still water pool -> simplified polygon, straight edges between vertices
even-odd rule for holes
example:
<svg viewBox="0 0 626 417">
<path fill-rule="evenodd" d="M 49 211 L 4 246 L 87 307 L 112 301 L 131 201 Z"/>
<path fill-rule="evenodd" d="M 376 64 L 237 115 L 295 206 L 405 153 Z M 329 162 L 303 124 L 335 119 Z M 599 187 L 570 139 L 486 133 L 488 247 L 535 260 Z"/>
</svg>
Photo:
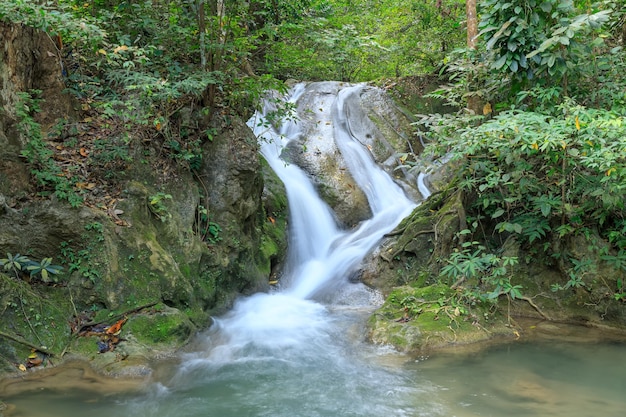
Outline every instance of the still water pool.
<svg viewBox="0 0 626 417">
<path fill-rule="evenodd" d="M 472 416 L 515 417 L 623 417 L 626 413 L 626 343 L 612 341 L 564 341 L 557 338 L 509 343 L 472 352 L 465 349 L 416 359 L 362 342 L 363 324 L 368 312 L 358 308 L 341 306 L 324 307 L 301 300 L 294 306 L 284 299 L 260 296 L 237 308 L 232 316 L 199 338 L 193 349 L 176 360 L 158 365 L 152 381 L 138 388 L 124 381 L 103 379 L 76 365 L 58 368 L 53 375 L 37 380 L 16 381 L 4 386 L 0 397 L 8 407 L 4 412 L 5 417 L 128 416 L 163 417 L 336 417 L 359 416 L 463 417 Z M 271 335 L 258 330 L 251 336 L 240 335 L 237 320 L 248 323 L 244 310 L 258 316 L 259 322 L 271 322 Z M 281 306 L 267 317 L 255 309 L 267 310 L 267 303 Z M 298 321 L 284 309 L 294 309 L 305 312 Z"/>
</svg>

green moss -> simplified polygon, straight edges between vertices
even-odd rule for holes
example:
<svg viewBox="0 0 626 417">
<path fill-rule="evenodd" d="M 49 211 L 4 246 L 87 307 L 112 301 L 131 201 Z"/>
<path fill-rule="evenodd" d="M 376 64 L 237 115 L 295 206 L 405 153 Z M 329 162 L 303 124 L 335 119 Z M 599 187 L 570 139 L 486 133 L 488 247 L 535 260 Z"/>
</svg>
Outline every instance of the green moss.
<svg viewBox="0 0 626 417">
<path fill-rule="evenodd" d="M 168 311 L 170 312 L 145 315 L 136 315 L 130 318 L 128 322 L 125 326 L 125 330 L 131 333 L 140 343 L 149 344 L 183 345 L 193 333 L 194 327 L 185 314 L 177 311 Z"/>
<path fill-rule="evenodd" d="M 0 373 L 15 371 L 15 365 L 25 363 L 32 350 L 29 345 L 37 346 L 58 356 L 64 351 L 71 341 L 70 329 L 68 323 L 71 313 L 70 299 L 67 287 L 55 287 L 47 286 L 37 283 L 29 283 L 0 273 L 0 331 L 15 339 L 25 341 L 22 343 L 0 336 Z"/>
<path fill-rule="evenodd" d="M 97 341 L 100 340 L 96 337 L 78 337 L 74 339 L 68 351 L 81 357 L 90 360 L 94 359 L 98 354 L 98 348 Z"/>
</svg>

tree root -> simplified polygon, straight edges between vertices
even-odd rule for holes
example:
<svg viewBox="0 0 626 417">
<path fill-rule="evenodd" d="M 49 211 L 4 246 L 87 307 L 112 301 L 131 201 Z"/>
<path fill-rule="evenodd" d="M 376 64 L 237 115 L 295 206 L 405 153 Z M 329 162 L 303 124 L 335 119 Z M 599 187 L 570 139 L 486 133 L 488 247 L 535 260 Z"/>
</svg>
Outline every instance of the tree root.
<svg viewBox="0 0 626 417">
<path fill-rule="evenodd" d="M 35 344 L 16 336 L 0 331 L 0 336 L 18 343 L 45 354 L 49 356 L 55 356 L 54 353 L 43 346 L 38 346 Z"/>
<path fill-rule="evenodd" d="M 114 316 L 109 317 L 105 320 L 100 321 L 96 322 L 94 321 L 82 324 L 76 333 L 79 334 L 87 328 L 88 328 L 102 324 L 106 322 L 114 322 L 130 314 L 136 313 L 146 308 L 152 307 L 159 302 L 151 302 L 123 312 Z"/>
<path fill-rule="evenodd" d="M 540 307 L 539 307 L 533 302 L 532 298 L 526 296 L 522 296 L 520 297 L 516 297 L 519 299 L 528 302 L 530 306 L 534 308 L 543 318 L 547 320 L 552 321 L 552 319 L 546 314 L 542 311 Z"/>
</svg>

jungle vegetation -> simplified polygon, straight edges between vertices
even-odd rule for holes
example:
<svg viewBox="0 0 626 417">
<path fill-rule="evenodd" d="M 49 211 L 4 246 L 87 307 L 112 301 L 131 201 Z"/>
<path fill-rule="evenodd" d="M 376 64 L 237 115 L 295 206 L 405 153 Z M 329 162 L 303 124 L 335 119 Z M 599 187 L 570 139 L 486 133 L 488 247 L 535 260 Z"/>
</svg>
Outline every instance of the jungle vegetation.
<svg viewBox="0 0 626 417">
<path fill-rule="evenodd" d="M 626 272 L 626 51 L 626 2 L 622 0 L 482 0 L 477 2 L 453 0 L 198 0 L 176 1 L 154 0 L 50 0 L 10 0 L 0 3 L 0 19 L 41 29 L 56 40 L 68 91 L 102 118 L 117 118 L 133 128 L 159 132 L 171 157 L 193 170 L 198 160 L 200 142 L 213 140 L 211 128 L 201 140 L 186 138 L 184 132 L 174 131 L 169 121 L 182 106 L 192 103 L 208 115 L 216 112 L 249 114 L 268 88 L 282 89 L 286 79 L 384 82 L 397 77 L 437 76 L 445 87 L 431 94 L 452 104 L 448 115 L 422 115 L 415 126 L 430 144 L 425 151 L 437 156 L 451 154 L 460 172 L 455 186 L 464 192 L 467 208 L 467 227 L 441 274 L 453 282 L 481 275 L 489 276 L 486 297 L 521 296 L 520 288 L 499 272 L 501 244 L 513 234 L 532 254 L 559 265 L 567 277 L 555 290 L 586 287 L 586 270 L 596 267 L 592 261 L 563 252 L 563 241 L 577 236 L 598 237 L 609 244 L 597 247 L 602 261 Z M 53 184 L 54 168 L 44 165 L 46 149 L 40 134 L 34 134 L 25 155 L 36 168 L 40 189 L 57 192 L 74 205 L 82 204 L 78 184 Z M 614 300 L 626 300 L 626 287 L 621 279 L 609 285 Z M 123 141 L 109 149 L 112 160 L 129 157 Z M 35 106 L 36 92 L 24 98 L 23 121 Z M 476 6 L 478 26 L 468 25 L 467 15 Z M 417 160 L 407 156 L 407 165 L 421 169 Z M 93 161 L 104 165 L 112 161 Z"/>
</svg>

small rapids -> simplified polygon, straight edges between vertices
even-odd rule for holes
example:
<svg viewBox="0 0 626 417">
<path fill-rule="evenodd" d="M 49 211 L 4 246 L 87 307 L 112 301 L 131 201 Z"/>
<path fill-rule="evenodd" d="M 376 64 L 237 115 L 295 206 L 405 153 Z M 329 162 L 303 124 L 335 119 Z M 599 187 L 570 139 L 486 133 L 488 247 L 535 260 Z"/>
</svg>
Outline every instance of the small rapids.
<svg viewBox="0 0 626 417">
<path fill-rule="evenodd" d="M 342 230 L 328 205 L 319 197 L 311 180 L 300 168 L 280 158 L 289 141 L 301 135 L 302 117 L 291 118 L 275 128 L 258 112 L 248 123 L 260 139 L 262 154 L 284 183 L 289 201 L 290 229 L 289 253 L 280 291 L 268 294 L 258 294 L 238 300 L 230 312 L 217 319 L 209 331 L 201 337 L 195 352 L 185 355 L 180 366 L 170 380 L 156 391 L 158 399 L 169 396 L 181 399 L 167 412 L 169 402 L 158 401 L 158 416 L 179 415 L 182 406 L 187 416 L 339 416 L 420 415 L 415 401 L 426 389 L 395 370 L 375 363 L 376 348 L 363 343 L 363 322 L 379 300 L 376 293 L 359 284 L 350 283 L 348 277 L 361 266 L 362 259 L 373 250 L 385 234 L 394 228 L 415 206 L 398 185 L 378 166 L 351 127 L 350 110 L 346 98 L 358 95 L 362 85 L 341 88 L 328 112 L 333 124 L 333 135 L 355 181 L 365 191 L 373 216 L 351 230 Z M 302 84 L 295 87 L 289 100 L 295 103 L 306 90 Z M 141 415 L 143 404 L 133 414 Z"/>
<path fill-rule="evenodd" d="M 558 417 L 621 416 L 626 408 L 623 360 L 626 350 L 624 343 L 590 345 L 546 343 L 505 346 L 475 354 L 441 356 L 426 360 L 412 360 L 385 347 L 368 344 L 364 339 L 366 319 L 382 301 L 380 295 L 361 284 L 351 283 L 349 279 L 384 236 L 416 206 L 395 182 L 376 164 L 363 145 L 359 120 L 364 114 L 358 107 L 361 85 L 332 84 L 338 95 L 324 97 L 323 116 L 331 122 L 318 124 L 322 134 L 332 134 L 356 183 L 365 193 L 373 216 L 350 230 L 340 227 L 332 210 L 319 198 L 309 176 L 295 164 L 288 163 L 281 158 L 288 143 L 310 129 L 300 116 L 273 127 L 259 112 L 249 122 L 261 142 L 262 153 L 286 186 L 290 212 L 289 251 L 279 290 L 238 299 L 230 312 L 218 318 L 210 329 L 198 336 L 192 346 L 175 361 L 159 364 L 152 380 L 141 392 L 127 392 L 122 381 L 105 382 L 82 368 L 61 368 L 51 383 L 28 381 L 30 390 L 11 395 L 0 391 L 0 399 L 9 405 L 4 417 L 118 416 L 153 417 L 381 417 L 553 416 Z M 298 102 L 309 93 L 305 84 L 298 84 L 288 97 L 301 116 L 307 109 Z M 423 174 L 417 180 L 422 195 L 427 195 Z"/>
</svg>

